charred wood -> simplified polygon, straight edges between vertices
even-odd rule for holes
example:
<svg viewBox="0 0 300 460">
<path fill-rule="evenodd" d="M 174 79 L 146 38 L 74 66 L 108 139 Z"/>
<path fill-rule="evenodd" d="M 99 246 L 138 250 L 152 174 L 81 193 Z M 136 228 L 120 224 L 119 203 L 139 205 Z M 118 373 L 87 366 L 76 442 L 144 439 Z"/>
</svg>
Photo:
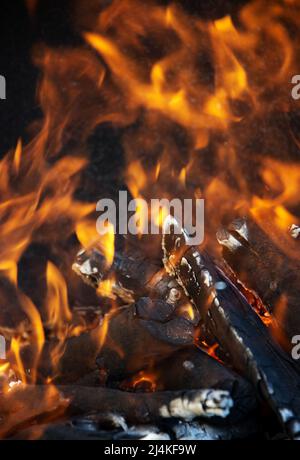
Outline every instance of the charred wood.
<svg viewBox="0 0 300 460">
<path fill-rule="evenodd" d="M 155 425 L 151 424 L 127 425 L 123 418 L 114 414 L 109 414 L 105 417 L 97 414 L 92 416 L 71 418 L 65 422 L 50 423 L 33 426 L 25 429 L 9 437 L 9 439 L 16 440 L 106 440 L 114 441 L 129 440 L 169 440 L 173 439 L 184 440 L 221 440 L 250 439 L 258 436 L 259 424 L 256 419 L 251 418 L 237 424 L 227 424 L 223 426 L 198 421 L 190 422 L 186 422 L 175 420 L 170 420 L 162 423 L 157 421 Z M 104 418 L 113 418 L 121 423 L 110 424 L 110 427 Z"/>
<path fill-rule="evenodd" d="M 189 302 L 182 289 L 178 284 L 175 279 L 167 274 L 162 264 L 161 259 L 154 259 L 147 257 L 132 241 L 125 251 L 116 251 L 113 263 L 111 267 L 107 268 L 105 257 L 100 248 L 95 246 L 79 252 L 72 267 L 75 272 L 81 277 L 83 281 L 96 289 L 100 288 L 103 281 L 107 279 L 112 279 L 112 294 L 123 303 L 131 303 L 137 300 L 141 297 L 149 297 L 153 299 L 160 299 L 179 309 L 186 306 Z M 193 320 L 195 325 L 200 320 L 197 311 L 193 311 Z M 101 288 L 98 292 L 101 294 Z"/>
<path fill-rule="evenodd" d="M 146 292 L 145 286 L 151 281 L 152 277 L 160 271 L 163 267 L 160 259 L 148 259 L 144 253 L 131 244 L 127 251 L 116 251 L 112 265 L 108 267 L 105 256 L 100 247 L 96 246 L 81 250 L 77 255 L 72 268 L 85 282 L 95 288 L 99 287 L 102 280 L 109 278 L 111 274 L 116 274 L 118 285 L 128 291 L 127 296 L 132 295 L 131 301 L 137 297 L 143 296 Z"/>
<path fill-rule="evenodd" d="M 49 441 L 54 440 L 105 440 L 113 441 L 130 440 L 171 440 L 170 435 L 162 430 L 156 425 L 146 425 L 119 427 L 117 426 L 113 428 L 102 427 L 98 422 L 94 422 L 87 417 L 83 418 L 74 418 L 67 421 L 35 426 L 25 429 L 9 437 L 10 440 L 45 440 Z M 200 432 L 200 425 L 198 430 Z"/>
<path fill-rule="evenodd" d="M 256 292 L 264 303 L 274 319 L 273 324 L 273 331 L 280 343 L 288 350 L 292 347 L 292 337 L 300 332 L 300 306 L 299 302 L 300 292 L 300 262 L 287 256 L 256 223 L 248 219 L 237 219 L 230 224 L 228 228 L 220 230 L 217 234 L 217 238 L 223 249 L 223 257 L 236 274 L 239 280 L 250 289 Z M 295 254 L 300 251 L 295 248 Z M 291 244 L 296 243 L 291 239 Z"/>
<path fill-rule="evenodd" d="M 228 418 L 228 420 L 235 422 L 245 418 L 257 409 L 257 402 L 253 386 L 246 380 L 238 374 L 204 352 L 195 346 L 193 347 L 187 347 L 174 353 L 171 357 L 164 360 L 153 368 L 152 372 L 156 377 L 158 390 L 178 390 L 182 389 L 217 388 L 228 391 L 233 399 L 234 405 Z"/>
<path fill-rule="evenodd" d="M 193 344 L 196 329 L 192 321 L 184 315 L 177 315 L 172 305 L 166 302 L 145 298 L 141 298 L 137 303 L 121 308 L 103 317 L 99 326 L 92 330 L 77 336 L 72 337 L 66 340 L 57 369 L 51 368 L 51 356 L 56 345 L 55 341 L 51 342 L 45 347 L 38 372 L 45 378 L 50 375 L 59 375 L 56 381 L 65 383 L 74 382 L 85 375 L 97 370 L 105 380 L 114 381 L 122 380 L 127 376 L 155 363 L 187 345 Z"/>
<path fill-rule="evenodd" d="M 207 333 L 213 336 L 228 353 L 234 366 L 238 370 L 253 383 L 259 395 L 267 402 L 277 415 L 284 428 L 292 438 L 298 438 L 300 434 L 300 377 L 292 361 L 286 353 L 275 343 L 268 330 L 249 304 L 246 299 L 206 253 L 201 253 L 197 247 L 189 245 L 188 236 L 184 230 L 180 228 L 175 219 L 170 217 L 166 225 L 166 229 L 171 229 L 171 234 L 165 234 L 163 239 L 164 259 L 166 267 L 177 279 L 199 311 Z"/>
<path fill-rule="evenodd" d="M 130 393 L 106 388 L 74 386 L 61 386 L 49 390 L 48 386 L 29 386 L 13 391 L 6 395 L 0 397 L 0 402 L 2 422 L 0 433 L 1 438 L 9 436 L 39 420 L 46 420 L 50 413 L 54 417 L 56 412 L 58 419 L 62 415 L 59 410 L 66 410 L 65 414 L 69 416 L 94 414 L 98 412 L 105 413 L 114 413 L 124 417 L 126 422 L 137 423 L 149 423 L 162 419 L 177 418 L 189 421 L 199 417 L 206 418 L 227 417 L 232 407 L 233 403 L 229 393 L 225 391 L 209 389 L 195 391 L 193 390 L 172 392 L 138 393 Z"/>
</svg>

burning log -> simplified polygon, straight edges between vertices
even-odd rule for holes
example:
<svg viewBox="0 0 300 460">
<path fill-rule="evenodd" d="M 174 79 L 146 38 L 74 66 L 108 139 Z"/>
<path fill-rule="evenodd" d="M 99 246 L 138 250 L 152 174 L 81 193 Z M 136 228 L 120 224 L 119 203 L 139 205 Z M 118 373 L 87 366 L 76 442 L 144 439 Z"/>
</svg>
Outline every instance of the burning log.
<svg viewBox="0 0 300 460">
<path fill-rule="evenodd" d="M 226 418 L 226 426 L 211 424 L 194 422 L 184 423 L 183 422 L 175 424 L 172 428 L 172 432 L 174 433 L 176 439 L 193 441 L 198 440 L 204 441 L 205 440 L 227 440 L 248 439 L 258 434 L 258 424 L 256 418 L 250 418 L 236 424 L 227 423 L 229 422 Z"/>
<path fill-rule="evenodd" d="M 225 229 L 220 230 L 217 234 L 217 238 L 223 249 L 223 257 L 237 275 L 239 280 L 249 288 L 257 292 L 264 304 L 275 319 L 272 329 L 280 343 L 289 351 L 292 346 L 292 337 L 300 332 L 300 309 L 299 305 L 300 281 L 300 262 L 290 258 L 272 242 L 271 238 L 252 221 L 243 219 L 236 219 Z M 291 245 L 297 243 L 291 239 Z"/>
<path fill-rule="evenodd" d="M 102 427 L 102 417 L 93 416 L 93 418 L 89 417 L 78 417 L 65 421 L 30 427 L 19 432 L 14 435 L 9 437 L 9 440 L 45 440 L 49 441 L 54 440 L 107 440 L 111 441 L 130 440 L 171 440 L 170 434 L 162 431 L 157 425 L 150 425 L 128 426 L 124 421 L 122 422 L 122 417 L 113 416 L 116 420 L 120 419 L 121 423 L 115 426 L 111 423 L 109 426 L 105 419 Z M 203 432 L 200 425 L 198 431 Z M 106 414 L 109 416 L 114 414 Z M 100 419 L 98 423 L 98 418 Z"/>
<path fill-rule="evenodd" d="M 200 422 L 199 420 L 191 422 L 184 422 L 176 419 L 164 420 L 155 424 L 130 425 L 125 422 L 124 418 L 115 414 L 109 413 L 107 414 L 98 414 L 82 417 L 71 418 L 66 421 L 58 421 L 29 427 L 9 437 L 10 440 L 94 440 L 107 440 L 111 441 L 130 440 L 169 440 L 173 439 L 184 440 L 223 440 L 244 439 L 251 438 L 258 434 L 258 424 L 256 418 L 251 418 L 237 424 L 231 424 L 227 422 L 225 426 L 218 424 Z"/>
<path fill-rule="evenodd" d="M 277 415 L 283 427 L 292 438 L 300 438 L 300 377 L 293 363 L 289 358 L 274 341 L 268 330 L 248 303 L 246 299 L 208 255 L 200 252 L 198 248 L 188 244 L 188 236 L 184 230 L 180 228 L 176 220 L 170 216 L 165 223 L 165 233 L 163 239 L 164 260 L 167 270 L 176 277 L 193 303 L 198 308 L 207 334 L 213 336 L 230 356 L 232 364 L 253 383 L 259 395 L 267 402 Z M 167 235 L 170 229 L 174 231 Z"/>
<path fill-rule="evenodd" d="M 82 279 L 86 283 L 96 289 L 101 288 L 101 283 L 108 279 L 112 279 L 111 293 L 118 298 L 124 303 L 131 303 L 137 300 L 141 297 L 149 297 L 153 299 L 161 299 L 174 307 L 179 309 L 189 303 L 183 291 L 174 278 L 168 275 L 162 265 L 161 259 L 156 259 L 148 258 L 144 252 L 139 249 L 136 243 L 126 240 L 127 246 L 126 252 L 116 251 L 113 263 L 111 267 L 107 268 L 105 256 L 98 247 L 94 247 L 80 251 L 77 256 L 72 268 Z M 199 322 L 199 318 L 197 311 L 193 311 L 193 321 L 195 325 Z M 193 310 L 192 305 L 189 309 Z"/>
<path fill-rule="evenodd" d="M 158 316 L 155 321 L 146 317 L 145 304 L 149 299 L 142 299 L 134 305 L 118 312 L 110 321 L 105 342 L 98 354 L 96 335 L 99 331 L 90 332 L 68 340 L 65 352 L 60 361 L 57 382 L 64 383 L 76 381 L 81 384 L 97 384 L 105 382 L 115 386 L 121 385 L 124 389 L 123 380 L 140 371 L 150 369 L 154 376 L 156 389 L 162 391 L 187 389 L 214 388 L 229 391 L 235 405 L 232 411 L 231 418 L 235 421 L 243 418 L 256 408 L 256 400 L 252 387 L 242 378 L 191 344 L 193 343 L 193 326 L 189 324 L 188 335 L 184 335 L 185 327 L 188 323 L 185 318 L 175 318 L 169 321 L 166 309 L 153 309 L 164 313 L 159 324 Z"/>
<path fill-rule="evenodd" d="M 56 371 L 59 376 L 58 381 L 63 383 L 76 381 L 90 372 L 101 369 L 110 381 L 118 381 L 170 355 L 184 346 L 193 344 L 196 329 L 192 321 L 183 315 L 177 316 L 174 312 L 174 307 L 168 303 L 160 300 L 154 300 L 147 298 L 141 298 L 137 303 L 118 309 L 112 313 L 104 316 L 100 325 L 91 331 L 67 339 Z M 39 371 L 44 376 L 56 374 L 49 366 L 51 353 L 51 346 L 45 348 Z"/>
<path fill-rule="evenodd" d="M 234 403 L 229 417 L 230 421 L 236 422 L 245 418 L 256 409 L 257 403 L 253 386 L 246 380 L 238 374 L 204 352 L 195 346 L 185 348 L 176 352 L 170 357 L 157 364 L 152 371 L 156 377 L 158 390 L 179 390 L 183 388 L 187 389 L 212 388 L 217 388 L 229 391 Z"/>
<path fill-rule="evenodd" d="M 289 350 L 292 346 L 292 336 L 299 334 L 300 328 L 299 310 L 300 284 L 300 266 L 298 261 L 290 258 L 272 242 L 271 238 L 251 220 L 237 219 L 230 224 L 228 228 L 220 230 L 217 234 L 218 241 L 223 247 L 223 255 L 225 259 L 241 281 L 258 294 L 275 319 L 273 330 L 277 338 L 284 347 Z M 291 239 L 291 248 L 296 243 Z"/>
<path fill-rule="evenodd" d="M 0 433 L 1 438 L 6 437 L 35 422 L 37 418 L 44 421 L 50 413 L 54 414 L 59 412 L 58 409 L 66 409 L 66 415 L 86 415 L 94 413 L 114 413 L 124 417 L 127 422 L 138 423 L 148 423 L 162 419 L 177 418 L 189 421 L 199 417 L 208 418 L 227 417 L 232 407 L 233 403 L 229 393 L 225 391 L 210 389 L 169 392 L 141 393 L 130 393 L 112 389 L 95 387 L 69 386 L 58 386 L 49 399 L 49 386 L 29 386 L 13 391 L 6 395 L 0 397 L 0 402 L 2 422 Z M 61 416 L 61 411 L 57 418 Z"/>
<path fill-rule="evenodd" d="M 68 401 L 58 392 L 54 386 L 51 385 L 47 386 L 29 386 L 16 388 L 6 394 L 0 394 L 0 416 L 1 420 L 0 429 L 0 437 L 2 439 L 11 433 L 20 430 L 29 426 L 37 420 L 43 421 L 51 417 L 58 417 L 62 415 L 66 408 Z"/>
<path fill-rule="evenodd" d="M 163 308 L 149 299 L 142 299 L 134 305 L 119 311 L 110 320 L 105 342 L 99 353 L 98 348 L 100 328 L 67 340 L 65 351 L 60 360 L 56 382 L 65 384 L 76 381 L 80 385 L 105 383 L 115 386 L 124 386 L 123 382 L 126 377 L 133 381 L 135 373 L 149 369 L 155 377 L 155 386 L 157 390 L 172 390 L 208 388 L 216 388 L 229 391 L 235 405 L 229 418 L 235 421 L 243 418 L 250 413 L 255 410 L 256 404 L 253 388 L 244 379 L 215 360 L 193 345 L 194 327 L 185 318 L 175 317 L 171 321 L 167 314 L 172 315 L 172 308 L 166 303 Z M 131 389 L 135 385 L 126 385 Z"/>
<path fill-rule="evenodd" d="M 229 392 L 235 404 L 230 417 L 234 421 L 241 419 L 256 409 L 256 400 L 252 386 L 236 373 L 228 369 L 205 353 L 193 346 L 188 346 L 184 343 L 180 344 L 174 342 L 172 346 L 166 343 L 166 339 L 171 341 L 170 335 L 166 335 L 166 328 L 159 331 L 153 325 L 153 336 L 150 343 L 146 324 L 142 337 L 137 334 L 139 330 L 138 323 L 126 331 L 132 334 L 127 336 L 128 342 L 123 352 L 119 350 L 112 340 L 116 328 L 117 338 L 124 346 L 124 340 L 120 336 L 120 331 L 124 331 L 124 327 L 119 328 L 119 319 L 123 325 L 124 318 L 118 316 L 118 320 L 113 326 L 113 330 L 109 333 L 109 337 L 97 357 L 97 348 L 89 349 L 86 335 L 71 339 L 71 346 L 67 348 L 61 360 L 58 382 L 63 383 L 75 381 L 79 379 L 78 384 L 97 384 L 106 382 L 111 385 L 120 386 L 127 388 L 134 388 L 133 384 L 124 385 L 123 380 L 127 377 L 133 382 L 135 373 L 149 369 L 154 378 L 156 389 L 160 391 L 177 391 L 182 389 L 195 390 L 202 388 L 218 388 Z M 181 329 L 182 323 L 178 323 L 182 342 L 184 342 Z M 90 346 L 94 343 L 89 334 Z M 90 363 L 88 369 L 86 363 Z"/>
<path fill-rule="evenodd" d="M 156 273 L 157 274 L 163 267 L 160 258 L 147 258 L 144 252 L 139 249 L 137 245 L 127 239 L 125 241 L 127 248 L 122 251 L 116 251 L 112 265 L 108 267 L 105 255 L 100 247 L 96 245 L 89 248 L 80 250 L 72 267 L 75 272 L 82 278 L 84 282 L 97 289 L 104 279 L 109 279 L 111 275 L 115 275 L 115 284 L 114 288 L 116 295 L 121 297 L 126 302 L 131 302 L 140 297 L 147 294 L 148 291 L 146 287 Z"/>
</svg>

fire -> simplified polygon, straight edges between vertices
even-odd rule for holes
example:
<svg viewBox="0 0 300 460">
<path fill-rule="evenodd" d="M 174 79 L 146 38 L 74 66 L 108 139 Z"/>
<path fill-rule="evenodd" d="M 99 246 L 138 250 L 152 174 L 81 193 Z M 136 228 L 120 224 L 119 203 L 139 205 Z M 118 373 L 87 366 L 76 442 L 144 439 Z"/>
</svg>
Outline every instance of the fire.
<svg viewBox="0 0 300 460">
<path fill-rule="evenodd" d="M 109 268 L 114 261 L 115 231 L 108 223 L 108 232 L 102 236 L 97 233 L 94 215 L 97 198 L 83 195 L 90 184 L 89 173 L 85 176 L 91 157 L 88 146 L 90 137 L 99 126 L 113 126 L 120 134 L 125 166 L 121 175 L 133 198 L 183 198 L 201 196 L 206 200 L 206 244 L 216 253 L 215 231 L 223 221 L 248 213 L 289 257 L 299 259 L 299 252 L 287 230 L 293 224 L 298 224 L 300 169 L 295 159 L 299 142 L 293 134 L 287 116 L 296 109 L 290 93 L 291 76 L 299 73 L 299 50 L 300 11 L 297 2 L 255 0 L 240 8 L 236 15 L 208 21 L 196 15 L 189 14 L 183 6 L 173 3 L 169 7 L 139 0 L 114 0 L 99 8 L 99 16 L 79 27 L 82 45 L 57 49 L 36 45 L 33 58 L 41 73 L 38 91 L 38 103 L 44 116 L 31 126 L 32 139 L 28 142 L 19 139 L 15 147 L 0 160 L 0 275 L 18 291 L 21 307 L 29 321 L 25 339 L 17 334 L 12 338 L 8 364 L 1 365 L 0 373 L 7 373 L 11 366 L 24 385 L 36 382 L 38 365 L 49 329 L 58 342 L 51 358 L 55 364 L 59 362 L 67 337 L 84 332 L 84 327 L 72 325 L 72 306 L 69 302 L 71 254 L 82 246 L 99 245 Z M 45 296 L 38 302 L 25 293 L 20 274 L 22 258 L 37 244 L 46 258 L 44 266 Z M 100 347 L 105 343 L 110 317 L 108 313 L 94 333 Z M 100 284 L 99 295 L 112 298 L 112 312 L 114 275 Z M 22 349 L 31 345 L 34 354 L 29 372 L 23 361 Z M 87 2 L 78 2 L 77 20 L 78 25 Z M 160 227 L 168 210 L 161 209 L 157 215 L 157 223 Z M 137 383 L 148 379 L 154 389 L 153 376 L 139 375 Z M 34 14 L 37 1 L 26 1 L 29 11 Z M 149 218 L 139 207 L 138 217 L 142 224 Z M 195 311 L 188 307 L 185 312 L 193 320 Z M 284 312 L 285 304 L 282 298 L 278 308 Z"/>
<path fill-rule="evenodd" d="M 98 294 L 101 296 L 109 298 L 114 299 L 116 298 L 114 294 L 113 293 L 113 287 L 115 283 L 114 277 L 107 279 L 102 281 L 99 286 L 97 290 Z"/>
<path fill-rule="evenodd" d="M 140 191 L 146 186 L 147 182 L 147 176 L 140 162 L 136 161 L 134 162 L 133 162 L 128 165 L 127 174 L 127 181 L 128 187 L 131 193 L 134 198 L 139 198 L 140 196 Z"/>
<path fill-rule="evenodd" d="M 135 391 L 152 392 L 156 391 L 157 387 L 157 377 L 154 372 L 148 371 L 140 371 L 142 372 L 138 372 L 135 376 L 128 380 L 122 383 L 122 388 L 124 388 L 124 390 L 131 391 Z"/>
<path fill-rule="evenodd" d="M 14 161 L 13 159 L 14 164 L 14 168 L 16 173 L 18 174 L 20 166 L 21 161 L 22 149 L 22 141 L 23 140 L 19 139 L 15 150 L 14 157 Z"/>
<path fill-rule="evenodd" d="M 152 392 L 155 391 L 156 387 L 155 377 L 153 374 L 142 371 L 134 378 L 132 384 L 135 389 L 140 388 L 138 387 L 147 388 L 149 389 L 147 390 Z"/>
<path fill-rule="evenodd" d="M 288 339 L 285 335 L 280 329 L 279 324 L 283 324 L 287 310 L 288 304 L 288 300 L 286 295 L 282 294 L 279 298 L 274 307 L 274 314 L 276 317 L 271 324 L 271 332 L 277 341 L 282 345 L 284 349 L 289 350 L 290 348 L 290 344 Z"/>
<path fill-rule="evenodd" d="M 100 236 L 96 228 L 95 221 L 89 220 L 84 220 L 78 222 L 75 229 L 76 235 L 79 241 L 84 248 L 92 247 L 99 247 L 106 260 L 107 268 L 111 266 L 114 258 L 115 242 L 115 230 L 113 226 L 110 222 L 107 222 L 106 229 L 106 233 Z"/>
<path fill-rule="evenodd" d="M 17 368 L 18 373 L 23 384 L 27 384 L 27 379 L 26 372 L 24 368 L 21 356 L 21 348 L 20 339 L 13 338 L 11 342 L 11 352 L 15 361 Z"/>
<path fill-rule="evenodd" d="M 186 315 L 192 322 L 195 318 L 195 313 L 193 307 L 188 302 L 180 307 L 180 312 L 182 315 Z"/>
<path fill-rule="evenodd" d="M 220 358 L 216 352 L 216 349 L 217 351 L 219 347 L 218 343 L 216 343 L 210 346 L 203 340 L 202 339 L 199 345 L 201 349 L 202 347 L 206 353 L 218 361 L 222 363 L 221 359 Z"/>
<path fill-rule="evenodd" d="M 146 129 L 150 133 L 154 129 L 164 133 L 158 126 L 167 118 L 186 128 L 191 138 L 191 158 L 195 151 L 207 146 L 210 138 L 219 132 L 226 137 L 226 149 L 220 143 L 216 153 L 221 165 L 232 168 L 232 173 L 240 176 L 241 165 L 235 140 L 235 125 L 245 123 L 245 115 L 237 108 L 244 106 L 251 118 L 254 113 L 259 117 L 269 109 L 268 104 L 264 104 L 263 96 L 271 84 L 270 74 L 280 94 L 278 86 L 284 83 L 296 70 L 296 63 L 291 40 L 281 22 L 282 18 L 296 23 L 299 19 L 298 11 L 286 10 L 284 6 L 267 4 L 262 8 L 260 2 L 252 2 L 240 11 L 240 28 L 229 15 L 208 24 L 199 19 L 190 17 L 178 6 L 172 5 L 165 9 L 153 6 L 149 11 L 140 1 L 132 1 L 119 4 L 113 2 L 100 17 L 97 31 L 85 33 L 84 38 L 107 62 L 115 82 L 119 87 L 131 117 L 135 117 L 142 106 L 146 111 L 144 125 L 137 136 L 143 136 L 145 147 L 151 153 L 155 141 L 145 137 Z M 132 151 L 134 143 L 139 142 L 138 137 L 125 142 L 128 163 L 128 185 L 134 197 L 147 195 L 152 181 L 145 177 L 144 169 Z M 152 62 L 150 57 L 146 67 L 141 66 L 136 56 L 145 50 L 139 40 L 139 36 L 149 34 L 158 31 L 157 41 L 166 40 L 173 35 L 176 45 L 159 60 Z M 199 53 L 203 53 L 206 48 L 212 56 L 215 75 L 213 88 L 203 85 L 196 69 L 195 56 Z M 253 208 L 249 185 L 242 177 L 238 177 L 237 197 L 243 194 L 244 202 L 236 198 L 235 207 L 244 211 Z M 164 194 L 166 193 L 159 179 L 165 176 L 171 162 L 158 161 L 154 174 Z M 171 152 L 172 138 L 168 132 L 161 159 L 167 154 L 175 162 L 178 157 L 177 152 Z M 270 46 L 265 47 L 266 59 L 260 59 L 256 54 L 264 34 L 269 38 Z M 185 186 L 187 168 L 183 167 L 178 173 L 179 181 Z M 226 190 L 226 199 L 235 199 L 235 191 L 230 188 Z M 279 207 L 276 225 L 285 226 L 282 222 L 283 213 Z M 221 188 L 227 188 L 227 180 L 218 173 Z M 195 156 L 188 168 L 197 172 Z M 272 58 L 273 44 L 277 51 L 277 62 Z M 108 29 L 115 25 L 114 36 Z M 266 61 L 271 68 L 262 68 Z M 284 169 L 284 165 L 278 161 L 279 168 Z M 206 189 L 209 195 L 210 184 Z M 263 174 L 262 183 L 267 176 Z M 129 50 L 124 54 L 123 49 Z"/>
<path fill-rule="evenodd" d="M 100 332 L 98 337 L 99 349 L 100 351 L 103 346 L 105 342 L 107 335 L 109 324 L 109 320 L 110 318 L 108 313 L 104 318 L 100 328 Z"/>
<path fill-rule="evenodd" d="M 58 331 L 58 335 L 62 331 L 66 323 L 71 320 L 72 316 L 68 303 L 67 292 L 67 287 L 64 279 L 60 272 L 54 264 L 49 261 L 47 265 L 46 275 L 47 279 L 47 285 L 48 289 L 47 296 L 47 312 L 48 316 L 47 321 L 48 325 Z"/>
</svg>

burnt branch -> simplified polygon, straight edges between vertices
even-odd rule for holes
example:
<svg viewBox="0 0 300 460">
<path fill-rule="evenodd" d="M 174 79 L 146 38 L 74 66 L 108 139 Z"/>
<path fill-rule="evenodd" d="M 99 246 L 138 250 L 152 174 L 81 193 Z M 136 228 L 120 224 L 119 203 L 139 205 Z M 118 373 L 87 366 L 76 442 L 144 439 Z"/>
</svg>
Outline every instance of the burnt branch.
<svg viewBox="0 0 300 460">
<path fill-rule="evenodd" d="M 110 381 L 118 381 L 169 356 L 175 351 L 185 346 L 193 344 L 196 329 L 192 321 L 183 315 L 177 315 L 173 306 L 165 302 L 142 297 L 137 303 L 121 308 L 103 317 L 98 327 L 81 335 L 72 337 L 66 340 L 57 370 L 51 368 L 51 360 L 52 342 L 45 347 L 41 361 L 39 371 L 42 376 L 58 375 L 57 381 L 65 383 L 74 382 L 85 375 L 97 369 L 103 371 Z M 53 342 L 53 348 L 57 344 Z"/>
<path fill-rule="evenodd" d="M 114 413 L 124 417 L 127 422 L 138 423 L 150 423 L 162 419 L 177 418 L 188 421 L 199 417 L 204 418 L 227 417 L 232 407 L 233 403 L 229 393 L 225 391 L 212 389 L 145 393 L 130 393 L 107 388 L 75 386 L 59 386 L 51 391 L 48 386 L 28 386 L 13 391 L 5 396 L 0 396 L 0 402 L 2 422 L 0 436 L 4 438 L 34 423 L 38 420 L 45 421 L 52 413 L 52 420 L 56 413 L 59 419 L 63 414 L 58 412 L 59 408 L 65 410 L 65 415 L 69 416 L 94 414 L 98 412 L 103 413 Z"/>
<path fill-rule="evenodd" d="M 292 345 L 292 337 L 300 332 L 300 306 L 299 302 L 300 292 L 300 264 L 298 260 L 292 259 L 280 249 L 264 231 L 260 229 L 256 223 L 249 219 L 236 219 L 225 229 L 220 230 L 217 234 L 217 238 L 223 249 L 223 257 L 236 274 L 239 280 L 247 287 L 257 293 L 274 319 L 273 324 L 273 331 L 282 345 L 289 350 Z M 300 250 L 291 235 L 291 246 L 296 245 L 293 250 L 295 255 L 300 254 Z"/>
<path fill-rule="evenodd" d="M 111 294 L 124 303 L 132 303 L 136 301 L 141 297 L 148 297 L 152 299 L 160 299 L 166 302 L 176 309 L 186 306 L 189 302 L 182 289 L 174 278 L 167 274 L 160 259 L 154 259 L 150 258 L 133 242 L 126 241 L 128 245 L 125 251 L 116 250 L 112 264 L 108 269 L 107 266 L 105 256 L 99 247 L 95 246 L 79 251 L 72 267 L 76 274 L 80 276 L 85 283 L 99 290 L 101 296 L 101 283 L 107 279 L 111 279 Z M 197 324 L 199 317 L 197 311 L 193 311 L 193 316 L 194 324 Z"/>
<path fill-rule="evenodd" d="M 176 278 L 199 311 L 207 333 L 215 337 L 222 347 L 229 355 L 234 366 L 253 383 L 258 393 L 270 406 L 274 410 L 283 426 L 292 438 L 299 438 L 300 428 L 300 378 L 291 359 L 281 349 L 274 341 L 268 330 L 254 311 L 245 298 L 236 287 L 206 253 L 201 253 L 197 247 L 189 245 L 188 236 L 184 230 L 180 228 L 174 218 L 169 217 L 165 229 L 165 233 L 171 230 L 163 239 L 164 261 L 166 267 Z"/>
</svg>

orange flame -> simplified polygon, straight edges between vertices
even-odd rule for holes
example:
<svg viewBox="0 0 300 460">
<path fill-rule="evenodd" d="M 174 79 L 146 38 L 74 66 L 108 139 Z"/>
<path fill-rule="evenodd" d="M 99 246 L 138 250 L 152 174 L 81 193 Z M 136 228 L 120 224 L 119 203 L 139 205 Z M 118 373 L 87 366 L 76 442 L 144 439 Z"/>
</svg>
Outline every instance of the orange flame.
<svg viewBox="0 0 300 460">
<path fill-rule="evenodd" d="M 85 45 L 74 49 L 48 49 L 38 45 L 33 58 L 42 71 L 38 94 L 43 117 L 30 128 L 34 138 L 27 144 L 19 139 L 17 146 L 0 161 L 0 242 L 0 274 L 17 287 L 19 260 L 32 242 L 46 243 L 55 259 L 62 253 L 59 267 L 71 266 L 61 244 L 76 234 L 79 243 L 86 248 L 91 244 L 99 244 L 110 267 L 114 256 L 114 232 L 112 228 L 102 238 L 98 235 L 91 215 L 95 210 L 95 203 L 80 202 L 76 197 L 82 171 L 88 163 L 87 139 L 98 125 L 109 123 L 122 129 L 122 142 L 126 159 L 126 171 L 121 172 L 134 198 L 202 196 L 206 201 L 206 235 L 213 235 L 224 218 L 249 213 L 291 259 L 299 259 L 299 253 L 287 230 L 293 224 L 298 224 L 300 169 L 290 145 L 299 149 L 299 142 L 292 133 L 286 115 L 296 108 L 287 83 L 298 72 L 300 15 L 298 2 L 255 0 L 242 7 L 235 17 L 229 15 L 214 21 L 205 21 L 189 14 L 177 3 L 167 7 L 139 0 L 114 0 L 99 8 L 99 16 L 84 24 Z M 62 352 L 67 334 L 80 334 L 83 329 L 72 327 L 72 315 L 67 296 L 68 272 L 48 261 L 47 268 L 46 324 L 51 327 L 60 341 L 53 358 L 57 362 Z M 24 384 L 36 380 L 36 369 L 44 343 L 44 326 L 37 307 L 31 300 L 20 292 L 21 303 L 31 326 L 29 342 L 35 345 L 34 366 L 29 377 L 22 359 L 23 340 L 17 336 L 12 340 L 11 355 L 12 363 Z M 110 316 L 106 315 L 99 329 L 92 330 L 101 348 L 106 341 Z M 112 297 L 113 277 L 101 284 L 101 293 Z M 82 23 L 87 2 L 79 2 L 77 22 Z M 33 15 L 38 2 L 27 0 L 27 7 Z M 160 210 L 156 217 L 158 226 L 162 224 L 166 211 Z M 137 216 L 142 223 L 149 218 L 140 207 Z M 208 236 L 206 243 L 216 251 L 215 238 Z M 195 313 L 188 308 L 187 312 L 192 320 Z M 283 151 L 286 158 L 278 160 Z M 1 372 L 8 372 L 5 364 Z"/>
<path fill-rule="evenodd" d="M 49 261 L 47 265 L 46 278 L 47 276 L 47 304 L 48 324 L 56 330 L 60 331 L 64 330 L 65 325 L 71 320 L 72 316 L 69 306 L 68 302 L 67 291 L 67 287 L 64 279 L 62 275 L 55 265 Z"/>
</svg>

